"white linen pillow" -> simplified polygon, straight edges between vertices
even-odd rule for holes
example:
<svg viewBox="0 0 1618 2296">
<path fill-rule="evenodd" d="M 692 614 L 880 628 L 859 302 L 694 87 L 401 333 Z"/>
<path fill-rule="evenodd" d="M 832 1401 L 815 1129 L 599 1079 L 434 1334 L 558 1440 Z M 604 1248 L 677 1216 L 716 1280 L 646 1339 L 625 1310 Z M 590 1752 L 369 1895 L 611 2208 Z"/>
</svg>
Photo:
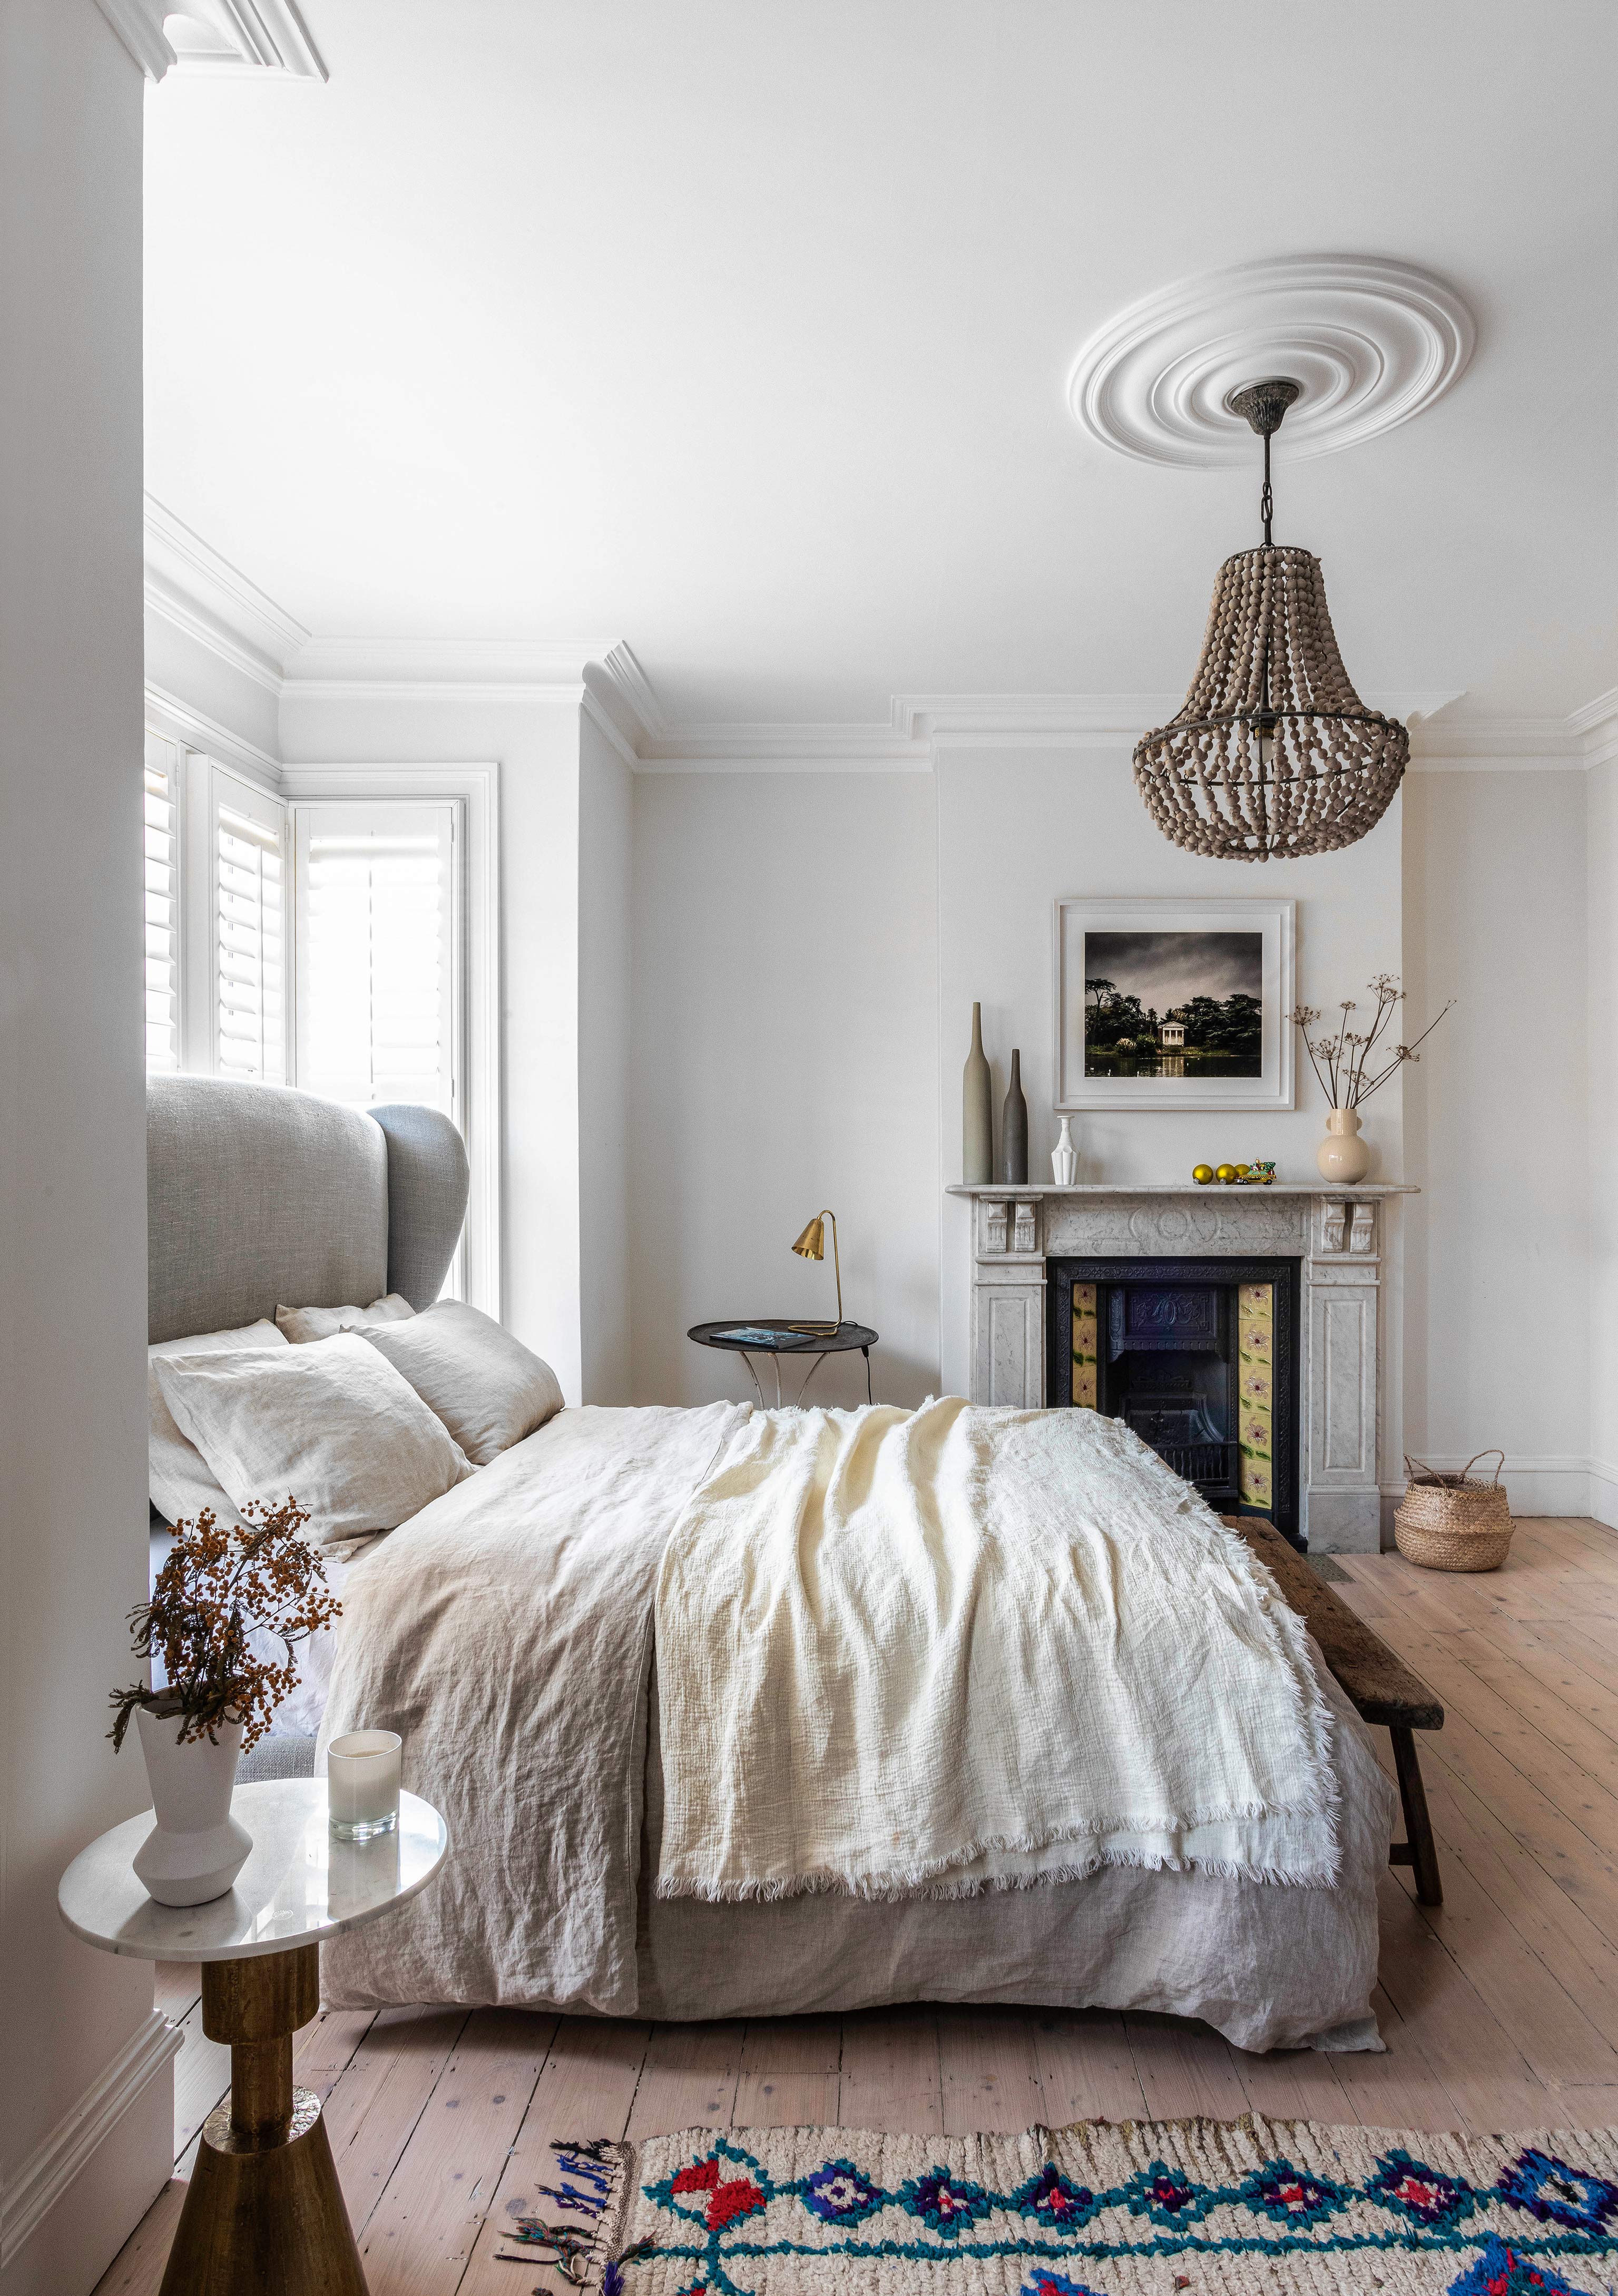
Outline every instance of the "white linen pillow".
<svg viewBox="0 0 1618 2296">
<path fill-rule="evenodd" d="M 218 1521 L 232 1524 L 240 1518 L 204 1458 L 175 1422 L 155 1373 L 158 1358 L 209 1353 L 277 1350 L 289 1344 L 274 1323 L 264 1319 L 246 1327 L 159 1342 L 149 1348 L 149 1490 L 151 1502 L 168 1522 L 193 1521 L 204 1508 L 211 1509 Z"/>
<path fill-rule="evenodd" d="M 273 1507 L 292 1496 L 310 1516 L 305 1536 L 319 1543 L 395 1528 L 474 1472 L 462 1449 L 398 1371 L 354 1333 L 339 1333 L 320 1342 L 265 1353 L 209 1354 L 159 1358 L 155 1370 L 170 1408 L 237 1508 L 255 1500 Z"/>
<path fill-rule="evenodd" d="M 401 1294 L 388 1293 L 363 1308 L 352 1304 L 331 1308 L 313 1307 L 298 1308 L 276 1307 L 274 1322 L 290 1344 L 308 1344 L 372 1323 L 390 1322 L 412 1317 L 416 1311 Z"/>
<path fill-rule="evenodd" d="M 560 1385 L 552 1368 L 492 1318 L 467 1304 L 441 1300 L 404 1324 L 367 1326 L 355 1334 L 392 1363 L 439 1419 L 475 1465 L 487 1465 L 503 1451 L 543 1425 L 564 1403 Z"/>
</svg>

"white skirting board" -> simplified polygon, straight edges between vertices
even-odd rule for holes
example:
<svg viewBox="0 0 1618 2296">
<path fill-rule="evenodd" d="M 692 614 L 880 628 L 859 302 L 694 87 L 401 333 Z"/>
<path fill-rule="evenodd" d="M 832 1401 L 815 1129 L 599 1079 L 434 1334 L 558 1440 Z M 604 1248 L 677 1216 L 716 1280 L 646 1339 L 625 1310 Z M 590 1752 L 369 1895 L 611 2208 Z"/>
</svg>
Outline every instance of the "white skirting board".
<svg viewBox="0 0 1618 2296">
<path fill-rule="evenodd" d="M 5 2296 L 78 2296 L 91 2289 L 163 2185 L 173 2169 L 173 2061 L 181 2045 L 180 2029 L 154 2009 L 96 2079 L 40 2143 L 7 2185 L 0 2212 L 0 2289 Z"/>
<path fill-rule="evenodd" d="M 1589 1514 L 1605 1526 L 1618 1529 L 1618 1464 L 1593 1459 L 1590 1463 Z"/>
</svg>

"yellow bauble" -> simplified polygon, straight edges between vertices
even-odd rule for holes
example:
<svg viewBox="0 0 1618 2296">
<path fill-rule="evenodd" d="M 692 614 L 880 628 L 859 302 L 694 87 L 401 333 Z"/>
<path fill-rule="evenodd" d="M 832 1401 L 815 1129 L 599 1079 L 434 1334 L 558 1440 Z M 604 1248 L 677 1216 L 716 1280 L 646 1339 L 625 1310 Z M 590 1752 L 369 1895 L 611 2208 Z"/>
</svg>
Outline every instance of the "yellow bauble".
<svg viewBox="0 0 1618 2296">
<path fill-rule="evenodd" d="M 1217 1168 L 1217 1177 L 1220 1182 L 1226 1184 L 1233 1184 L 1237 1178 L 1237 1167 L 1229 1163 L 1222 1163 Z"/>
<path fill-rule="evenodd" d="M 1205 1185 L 1214 1181 L 1215 1176 L 1214 1168 L 1205 1163 L 1200 1163 L 1194 1167 L 1192 1177 L 1198 1185 Z"/>
</svg>

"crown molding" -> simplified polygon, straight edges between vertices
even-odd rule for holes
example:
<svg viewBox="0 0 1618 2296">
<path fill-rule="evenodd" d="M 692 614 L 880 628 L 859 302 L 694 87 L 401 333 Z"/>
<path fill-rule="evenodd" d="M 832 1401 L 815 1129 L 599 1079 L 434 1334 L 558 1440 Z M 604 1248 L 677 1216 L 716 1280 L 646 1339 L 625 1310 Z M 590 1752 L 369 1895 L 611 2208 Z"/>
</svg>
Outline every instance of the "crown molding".
<svg viewBox="0 0 1618 2296">
<path fill-rule="evenodd" d="M 97 0 L 102 12 L 142 71 L 156 83 L 172 70 L 184 76 L 235 75 L 249 72 L 325 82 L 330 74 L 294 0 L 210 0 L 206 11 L 176 10 L 165 0 Z M 188 20 L 191 29 L 182 32 L 178 46 L 168 36 L 166 21 L 178 13 Z"/>
<path fill-rule="evenodd" d="M 668 736 L 650 754 L 639 754 L 634 762 L 638 772 L 789 773 L 794 772 L 929 772 L 933 767 L 932 747 L 926 739 L 911 738 L 892 730 L 854 724 L 694 723 Z"/>
<path fill-rule="evenodd" d="M 672 722 L 658 704 L 642 669 L 625 645 L 585 671 L 586 709 L 621 757 L 638 772 L 884 772 L 931 770 L 941 752 L 952 750 L 1131 750 L 1146 729 L 1167 721 L 1182 704 L 1181 694 L 910 694 L 893 697 L 887 724 L 762 722 Z M 1459 698 L 1451 691 L 1420 691 L 1384 696 L 1389 712 L 1417 726 Z"/>
<path fill-rule="evenodd" d="M 185 75 L 213 76 L 260 73 L 324 83 L 330 76 L 295 0 L 209 0 L 206 9 L 192 10 L 181 8 L 191 27 L 172 44 L 177 70 Z"/>
<path fill-rule="evenodd" d="M 642 667 L 626 641 L 621 641 L 603 655 L 596 676 L 587 681 L 598 686 L 614 718 L 632 744 L 654 743 L 668 737 L 672 728 Z"/>
<path fill-rule="evenodd" d="M 1586 765 L 1592 767 L 1618 759 L 1618 686 L 1606 691 L 1571 715 L 1567 722 L 1583 743 Z"/>
<path fill-rule="evenodd" d="M 609 649 L 578 640 L 495 641 L 366 638 L 311 639 L 288 665 L 281 690 L 284 700 L 461 699 L 579 701 L 584 692 L 584 667 Z"/>
<path fill-rule="evenodd" d="M 1168 720 L 1183 704 L 1183 694 L 987 694 L 911 695 L 894 698 L 894 723 L 929 746 L 932 751 L 967 748 L 1132 748 L 1144 732 Z"/>
<path fill-rule="evenodd" d="M 1618 758 L 1618 688 L 1614 688 L 1561 718 L 1548 716 L 1443 721 L 1421 728 L 1412 743 L 1411 767 L 1420 771 L 1582 771 Z"/>
<path fill-rule="evenodd" d="M 101 12 L 142 72 L 154 82 L 159 82 L 176 62 L 176 53 L 162 31 L 165 9 L 161 0 L 97 0 Z"/>
<path fill-rule="evenodd" d="M 641 766 L 642 757 L 668 737 L 669 728 L 666 716 L 640 663 L 626 642 L 621 641 L 584 667 L 582 708 L 624 762 L 633 768 Z"/>
<path fill-rule="evenodd" d="M 671 718 L 627 642 L 316 637 L 151 495 L 144 508 L 147 608 L 281 700 L 545 701 L 579 705 L 622 760 L 638 773 L 927 772 L 946 750 L 1131 750 L 1142 733 L 1173 718 L 1181 694 L 915 693 L 893 696 L 887 722 L 679 721 Z M 1377 693 L 1377 703 L 1410 727 L 1413 771 L 1574 771 L 1618 758 L 1618 686 L 1563 717 L 1447 718 L 1460 693 L 1431 689 Z M 165 696 L 170 713 L 188 715 L 195 730 L 176 738 L 228 742 L 244 763 L 274 773 L 274 761 Z"/>
<path fill-rule="evenodd" d="M 279 693 L 287 660 L 308 643 L 310 634 L 301 624 L 150 493 L 144 502 L 145 598 L 150 610 L 266 690 Z"/>
</svg>

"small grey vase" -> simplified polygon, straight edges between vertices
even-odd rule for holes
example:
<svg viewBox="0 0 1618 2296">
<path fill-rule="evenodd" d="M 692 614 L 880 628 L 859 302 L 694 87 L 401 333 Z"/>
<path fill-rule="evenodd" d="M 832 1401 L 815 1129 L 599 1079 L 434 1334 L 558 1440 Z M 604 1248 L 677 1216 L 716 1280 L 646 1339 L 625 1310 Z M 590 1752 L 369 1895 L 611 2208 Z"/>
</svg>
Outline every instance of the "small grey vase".
<svg viewBox="0 0 1618 2296">
<path fill-rule="evenodd" d="M 1001 1179 L 1008 1185 L 1026 1185 L 1028 1176 L 1028 1128 L 1027 1109 L 1020 1081 L 1020 1051 L 1013 1048 L 1009 1084 L 1002 1111 Z"/>
<path fill-rule="evenodd" d="M 975 1002 L 972 1008 L 972 1040 L 963 1075 L 963 1144 L 962 1177 L 964 1185 L 985 1185 L 993 1180 L 991 1071 L 982 1046 L 981 1004 Z"/>
</svg>

